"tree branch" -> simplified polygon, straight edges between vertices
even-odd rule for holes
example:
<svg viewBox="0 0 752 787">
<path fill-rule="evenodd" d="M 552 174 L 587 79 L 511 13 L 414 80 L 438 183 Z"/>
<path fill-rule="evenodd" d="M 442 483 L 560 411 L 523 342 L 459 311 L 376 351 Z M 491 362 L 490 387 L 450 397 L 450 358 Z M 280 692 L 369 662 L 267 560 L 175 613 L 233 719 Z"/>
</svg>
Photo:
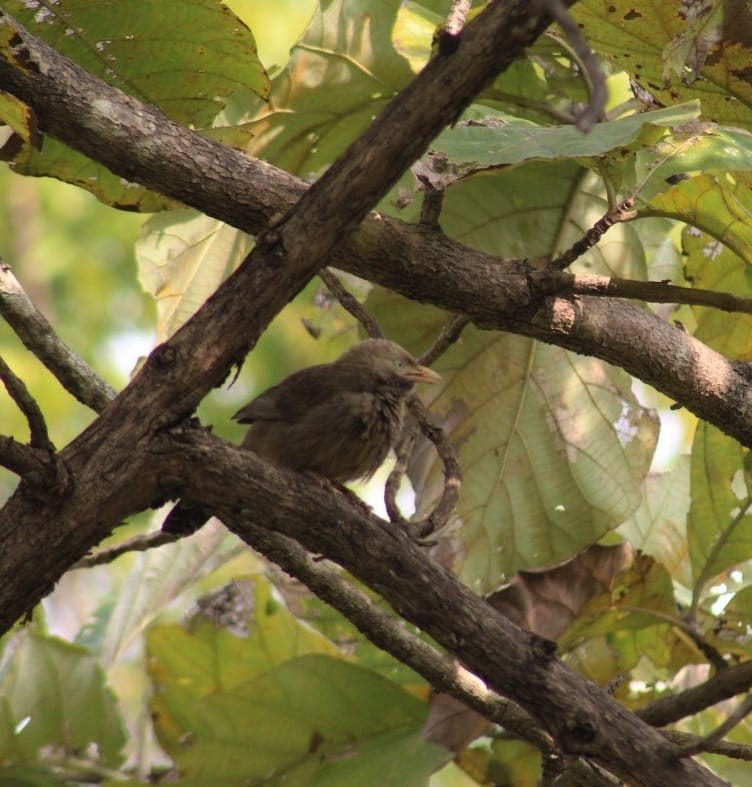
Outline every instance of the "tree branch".
<svg viewBox="0 0 752 787">
<path fill-rule="evenodd" d="M 384 611 L 361 591 L 346 582 L 338 571 L 315 559 L 294 539 L 247 522 L 247 534 L 254 548 L 277 564 L 289 574 L 302 582 L 321 599 L 340 612 L 362 632 L 370 641 L 419 673 L 437 690 L 455 697 L 485 717 L 503 726 L 540 749 L 547 751 L 551 748 L 551 739 L 526 712 L 506 699 L 488 690 L 478 678 L 430 645 L 411 633 L 397 620 Z"/>
<path fill-rule="evenodd" d="M 693 715 L 720 702 L 731 698 L 752 688 L 752 661 L 748 661 L 740 665 L 719 672 L 705 682 L 682 692 L 662 698 L 637 711 L 637 715 L 653 726 L 661 727 Z"/>
<path fill-rule="evenodd" d="M 82 403 L 96 412 L 100 412 L 116 397 L 116 391 L 93 371 L 80 356 L 76 354 L 59 338 L 51 325 L 32 302 L 8 266 L 0 261 L 0 313 L 16 333 L 23 343 L 52 373 L 66 390 Z"/>
<path fill-rule="evenodd" d="M 21 379 L 20 380 L 0 356 L 0 377 L 10 397 L 16 404 L 26 418 L 29 427 L 31 447 L 54 454 L 55 449 L 49 438 L 46 423 L 38 405 Z"/>
<path fill-rule="evenodd" d="M 739 704 L 737 708 L 729 715 L 727 719 L 708 735 L 678 747 L 675 756 L 680 757 L 692 756 L 709 750 L 715 746 L 752 711 L 752 694 L 748 694 Z"/>
<path fill-rule="evenodd" d="M 574 274 L 570 280 L 561 282 L 560 293 L 570 293 L 576 295 L 591 295 L 597 297 L 604 297 L 636 299 L 654 303 L 670 303 L 703 306 L 734 313 L 752 314 L 752 299 L 738 296 L 728 293 L 696 288 L 681 287 L 661 281 L 638 281 L 613 277 L 607 277 L 590 274 Z"/>
<path fill-rule="evenodd" d="M 553 643 L 518 628 L 433 561 L 402 531 L 352 505 L 345 497 L 331 494 L 307 477 L 266 463 L 252 454 L 202 431 L 162 437 L 156 444 L 152 460 L 165 484 L 174 485 L 189 477 L 194 494 L 208 503 L 230 529 L 254 547 L 258 523 L 299 542 L 307 550 L 335 561 L 382 596 L 399 614 L 428 634 L 494 690 L 513 700 L 542 723 L 565 753 L 590 758 L 633 784 L 662 786 L 672 784 L 718 785 L 722 782 L 688 759 L 670 760 L 675 747 L 657 730 L 643 723 L 606 693 L 570 669 L 555 657 Z"/>
<path fill-rule="evenodd" d="M 732 363 L 693 338 L 637 308 L 609 299 L 561 297 L 550 293 L 552 271 L 546 272 L 545 287 L 538 285 L 540 273 L 520 260 L 505 261 L 463 246 L 428 228 L 377 215 L 363 222 L 357 231 L 335 248 L 328 263 L 408 296 L 466 316 L 481 328 L 511 331 L 609 361 L 653 386 L 747 446 L 752 447 L 752 390 L 745 365 Z M 35 58 L 45 62 L 39 72 L 18 73 L 11 65 L 0 62 L 0 86 L 32 106 L 42 128 L 77 149 L 97 159 L 122 176 L 158 190 L 253 234 L 262 230 L 273 216 L 286 213 L 307 187 L 304 182 L 276 168 L 186 130 L 167 120 L 162 114 L 98 80 L 24 33 Z M 477 19 L 462 32 L 462 44 L 444 68 L 463 73 L 480 51 L 493 50 L 492 56 L 499 59 L 497 40 L 506 41 L 509 59 L 522 47 L 521 26 L 531 41 L 537 32 L 526 5 L 509 9 L 508 26 L 488 26 L 489 35 L 481 47 L 470 46 Z M 108 106 L 108 113 L 93 112 L 93 106 Z"/>
</svg>

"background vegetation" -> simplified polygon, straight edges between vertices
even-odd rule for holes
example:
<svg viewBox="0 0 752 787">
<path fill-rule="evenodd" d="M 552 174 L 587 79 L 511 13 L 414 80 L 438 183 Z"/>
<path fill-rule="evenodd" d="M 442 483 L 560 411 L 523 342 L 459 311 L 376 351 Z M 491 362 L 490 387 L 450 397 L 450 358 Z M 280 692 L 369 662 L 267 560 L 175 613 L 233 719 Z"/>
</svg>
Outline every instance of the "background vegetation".
<svg viewBox="0 0 752 787">
<path fill-rule="evenodd" d="M 538 783 L 541 755 L 531 743 L 457 719 L 440 726 L 424 679 L 371 644 L 350 623 L 247 548 L 217 524 L 186 540 L 67 573 L 29 621 L 4 636 L 0 704 L 0 784 L 141 783 L 170 772 L 182 784 L 452 785 Z M 564 661 L 635 709 L 748 663 L 752 650 L 752 505 L 747 448 L 606 362 L 528 338 L 470 326 L 434 365 L 446 382 L 424 399 L 458 451 L 465 479 L 455 518 L 439 536 L 434 558 L 520 623 L 557 640 Z M 749 361 L 749 267 L 752 262 L 752 103 L 745 7 L 712 2 L 697 16 L 678 3 L 604 3 L 582 0 L 572 10 L 608 74 L 607 118 L 584 136 L 575 126 L 577 108 L 589 95 L 579 56 L 555 27 L 496 80 L 432 146 L 449 160 L 443 173 L 424 160 L 421 174 L 445 192 L 440 227 L 451 238 L 500 258 L 555 259 L 627 198 L 637 212 L 574 261 L 571 271 L 734 294 L 739 300 L 731 314 L 704 303 L 644 305 L 731 359 Z M 169 116 L 312 182 L 316 179 L 429 59 L 433 33 L 448 11 L 446 2 L 237 2 L 191 1 L 62 3 L 3 3 L 3 10 L 93 73 L 166 111 Z M 0 172 L 0 253 L 60 336 L 119 390 L 148 349 L 173 334 L 242 260 L 253 241 L 237 230 L 123 180 L 54 139 L 35 150 L 28 125 L 12 125 L 24 142 L 2 149 L 11 167 Z M 222 436 L 238 439 L 227 415 L 293 369 L 335 357 L 363 333 L 317 278 L 282 312 L 254 350 L 239 380 L 210 394 L 198 414 Z M 68 394 L 2 322 L 0 353 L 40 404 L 57 447 L 69 443 L 96 417 Z M 390 336 L 417 353 L 429 346 L 447 321 L 447 314 L 349 276 L 343 279 Z M 401 503 L 427 513 L 443 491 L 443 464 L 425 447 L 413 457 Z M 378 209 L 412 223 L 420 218 L 423 185 L 408 171 Z M 686 715 L 675 728 L 701 736 L 713 731 L 737 706 L 730 700 Z M 25 442 L 28 425 L 9 397 L 0 391 L 1 432 Z M 115 531 L 111 544 L 157 528 L 165 511 L 146 511 Z M 750 778 L 749 762 L 709 754 L 704 762 L 735 784 Z M 752 748 L 752 726 L 741 720 L 729 739 Z M 363 493 L 379 509 L 384 473 Z M 2 474 L 0 496 L 10 497 L 16 477 Z M 0 113 L 11 124 L 12 102 L 5 96 Z M 235 611 L 231 626 L 216 608 Z M 651 95 L 633 93 L 630 77 Z"/>
</svg>

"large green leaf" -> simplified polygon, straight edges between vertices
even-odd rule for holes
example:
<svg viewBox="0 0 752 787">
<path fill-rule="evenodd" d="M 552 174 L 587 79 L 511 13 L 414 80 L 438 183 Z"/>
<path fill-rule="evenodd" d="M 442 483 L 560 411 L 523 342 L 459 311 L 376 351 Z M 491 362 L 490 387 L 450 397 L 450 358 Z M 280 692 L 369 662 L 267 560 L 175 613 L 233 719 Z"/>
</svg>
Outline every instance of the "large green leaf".
<svg viewBox="0 0 752 787">
<path fill-rule="evenodd" d="M 627 375 L 603 363 L 517 336 L 482 332 L 469 327 L 458 342 L 434 365 L 445 380 L 438 390 L 425 391 L 426 401 L 458 450 L 465 480 L 457 510 L 465 552 L 457 571 L 466 583 L 484 592 L 495 588 L 519 569 L 546 566 L 566 559 L 626 519 L 640 504 L 643 479 L 648 470 L 657 433 L 656 421 L 634 400 Z M 441 313 L 399 300 L 394 296 L 372 294 L 367 303 L 384 323 L 387 332 L 414 349 L 422 349 L 443 323 Z M 423 451 L 410 468 L 420 510 L 425 513 L 444 487 L 441 465 L 432 451 Z"/>
<path fill-rule="evenodd" d="M 112 767 L 119 764 L 125 739 L 123 727 L 114 698 L 105 684 L 103 670 L 95 657 L 86 650 L 56 638 L 46 636 L 29 627 L 18 634 L 13 644 L 13 650 L 3 676 L 3 697 L 1 718 L 4 724 L 12 723 L 17 731 L 11 739 L 5 731 L 1 740 L 9 748 L 0 753 L 0 759 L 14 760 L 21 752 L 24 760 L 34 761 L 45 747 L 57 747 L 71 755 L 95 745 L 102 763 Z"/>
<path fill-rule="evenodd" d="M 153 678 L 164 685 L 165 691 L 177 690 L 198 700 L 220 691 L 229 691 L 287 660 L 309 653 L 335 654 L 338 650 L 325 637 L 295 618 L 275 596 L 272 588 L 262 576 L 254 577 L 253 612 L 248 622 L 248 636 L 240 637 L 198 616 L 191 632 L 178 625 L 156 625 L 148 631 L 147 640 Z"/>
<path fill-rule="evenodd" d="M 588 91 L 580 66 L 573 62 L 566 46 L 562 46 L 558 36 L 549 32 L 530 46 L 525 55 L 516 59 L 477 99 L 476 103 L 485 107 L 500 108 L 516 116 L 533 119 L 539 122 L 560 122 L 565 119 L 574 120 L 573 105 L 587 101 Z M 415 3 L 407 0 L 400 6 L 392 33 L 395 49 L 408 60 L 415 74 L 426 64 L 431 54 L 433 37 L 438 27 L 446 22 L 447 3 L 430 0 Z M 480 9 L 481 3 L 476 3 L 477 8 L 472 11 L 469 18 Z"/>
<path fill-rule="evenodd" d="M 615 149 L 630 145 L 644 132 L 646 138 L 644 144 L 650 144 L 665 133 L 665 129 L 684 124 L 699 116 L 699 102 L 693 102 L 683 105 L 631 115 L 596 124 L 589 134 L 584 134 L 573 125 L 545 126 L 499 114 L 486 119 L 460 123 L 445 130 L 432 144 L 432 148 L 446 154 L 451 162 L 457 166 L 461 175 L 467 171 L 519 163 L 532 159 L 571 158 L 583 159 L 600 157 Z"/>
<path fill-rule="evenodd" d="M 13 0 L 2 5 L 4 11 L 91 73 L 142 100 L 154 104 L 175 121 L 199 129 L 209 129 L 228 97 L 242 88 L 265 98 L 269 95 L 269 80 L 258 58 L 252 33 L 228 8 L 216 0 L 165 0 L 157 4 L 146 0 L 66 0 L 30 3 Z M 46 139 L 42 150 L 26 142 L 19 144 L 17 137 L 1 153 L 21 174 L 52 176 L 90 190 L 101 200 L 124 209 L 153 211 L 175 206 L 173 202 L 113 175 L 106 168 L 55 140 Z M 239 128 L 225 131 L 222 138 L 228 144 L 244 145 L 248 132 Z M 0 38 L 0 51 L 7 55 L 11 43 Z"/>
<path fill-rule="evenodd" d="M 205 526 L 193 537 L 137 554 L 131 571 L 113 599 L 107 601 L 78 635 L 77 642 L 97 651 L 102 662 L 108 668 L 119 662 L 132 644 L 137 641 L 158 615 L 188 589 L 194 587 L 204 577 L 242 552 L 242 547 L 218 524 Z"/>
<path fill-rule="evenodd" d="M 426 706 L 395 685 L 369 671 L 329 656 L 309 655 L 287 661 L 247 682 L 229 686 L 217 682 L 213 664 L 207 664 L 203 686 L 217 685 L 213 691 L 197 696 L 185 674 L 163 661 L 163 645 L 176 652 L 167 639 L 150 642 L 151 667 L 156 686 L 154 709 L 160 741 L 177 763 L 187 784 L 218 783 L 227 784 L 294 784 L 345 785 L 356 784 L 423 785 L 429 774 L 449 760 L 449 752 L 420 740 L 419 732 L 425 718 Z"/>
<path fill-rule="evenodd" d="M 158 310 L 157 341 L 164 341 L 176 331 L 208 298 L 244 258 L 251 247 L 251 240 L 245 233 L 195 211 L 186 209 L 156 215 L 145 223 L 140 240 L 136 243 L 136 253 L 139 269 L 139 278 L 143 287 L 156 301 Z"/>
<path fill-rule="evenodd" d="M 225 114 L 230 122 L 250 119 L 249 128 L 255 135 L 248 150 L 289 171 L 305 176 L 318 173 L 327 166 L 366 128 L 387 102 L 413 76 L 407 62 L 395 52 L 391 39 L 391 29 L 400 3 L 396 0 L 381 0 L 376 10 L 369 0 L 322 0 L 319 10 L 301 39 L 293 49 L 287 67 L 272 82 L 272 100 L 268 107 L 258 102 L 239 102 L 235 109 Z"/>
<path fill-rule="evenodd" d="M 682 247 L 685 257 L 685 270 L 688 279 L 695 287 L 749 297 L 750 285 L 747 273 L 748 268 L 743 259 L 724 246 L 720 239 L 694 229 L 686 229 L 682 236 Z M 752 329 L 752 315 L 740 313 L 728 313 L 708 307 L 695 306 L 691 310 L 697 324 L 693 335 L 709 346 L 729 357 L 740 360 L 749 360 L 752 356 L 750 337 Z M 711 191 L 707 198 L 715 203 L 715 198 Z"/>
</svg>

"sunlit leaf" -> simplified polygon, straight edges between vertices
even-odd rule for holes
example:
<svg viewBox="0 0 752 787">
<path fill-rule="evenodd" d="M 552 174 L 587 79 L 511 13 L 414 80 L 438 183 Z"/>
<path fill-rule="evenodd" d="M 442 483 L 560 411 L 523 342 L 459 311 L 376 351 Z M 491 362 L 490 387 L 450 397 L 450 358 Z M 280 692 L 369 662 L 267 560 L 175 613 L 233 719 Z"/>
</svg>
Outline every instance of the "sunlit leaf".
<svg viewBox="0 0 752 787">
<path fill-rule="evenodd" d="M 686 123 L 699 115 L 699 103 L 693 102 L 684 105 L 632 115 L 598 124 L 586 135 L 571 125 L 543 126 L 508 116 L 491 116 L 487 119 L 459 123 L 445 130 L 432 144 L 432 148 L 444 153 L 459 167 L 460 173 L 522 162 L 529 159 L 572 158 L 579 159 L 602 156 L 613 149 L 631 144 L 645 131 L 653 127 L 644 144 L 650 144 L 652 136 L 663 134 L 665 129 Z"/>
<path fill-rule="evenodd" d="M 494 590 L 519 569 L 552 565 L 572 556 L 629 516 L 640 505 L 642 480 L 647 472 L 657 434 L 654 418 L 637 404 L 630 390 L 629 377 L 600 362 L 512 335 L 488 334 L 471 328 L 434 366 L 445 379 L 439 390 L 423 392 L 429 407 L 457 448 L 465 479 L 457 511 L 465 554 L 457 571 L 466 583 L 482 591 Z M 367 302 L 384 323 L 388 333 L 418 351 L 442 326 L 441 313 L 376 293 Z M 443 469 L 431 448 L 419 453 L 410 469 L 420 511 L 426 512 L 443 487 Z"/>
<path fill-rule="evenodd" d="M 257 55 L 252 32 L 225 6 L 213 0 L 169 0 L 157 4 L 144 0 L 100 0 L 95 4 L 82 0 L 65 0 L 52 4 L 11 1 L 4 4 L 3 10 L 87 71 L 143 101 L 154 104 L 174 120 L 194 128 L 209 128 L 229 95 L 242 88 L 267 98 L 270 83 Z M 22 174 L 54 177 L 92 191 L 102 201 L 123 209 L 151 212 L 177 206 L 175 202 L 112 174 L 104 167 L 54 139 L 46 139 L 42 149 L 28 143 L 4 150 L 5 158 L 11 157 L 14 168 Z M 248 132 L 240 128 L 224 130 L 222 139 L 228 144 L 243 144 Z M 11 44 L 0 39 L 0 50 L 4 54 Z"/>
<path fill-rule="evenodd" d="M 625 0 L 603 3 L 596 0 L 582 0 L 572 8 L 573 15 L 582 26 L 585 37 L 598 54 L 611 60 L 631 74 L 662 103 L 667 105 L 700 98 L 704 119 L 752 129 L 752 82 L 749 78 L 749 50 L 745 45 L 728 37 L 718 42 L 699 68 L 699 79 L 687 80 L 686 76 L 695 75 L 695 64 L 687 64 L 679 76 L 674 71 L 681 62 L 680 49 L 671 50 L 688 32 L 686 14 L 682 12 L 686 4 L 679 0 L 635 3 Z M 734 27 L 732 23 L 727 30 L 733 33 Z M 666 57 L 672 58 L 674 53 L 678 56 L 667 62 Z"/>
<path fill-rule="evenodd" d="M 335 1 L 322 4 L 302 38 L 293 49 L 287 67 L 272 82 L 273 101 L 268 107 L 259 102 L 245 102 L 226 114 L 230 122 L 250 119 L 249 128 L 255 136 L 248 150 L 289 171 L 305 176 L 319 173 L 359 135 L 392 97 L 413 76 L 406 61 L 394 51 L 391 41 L 391 28 L 400 3 L 396 0 L 385 0 L 378 5 L 378 14 L 369 0 Z"/>
<path fill-rule="evenodd" d="M 157 341 L 165 341 L 199 308 L 243 259 L 251 248 L 251 239 L 245 234 L 230 226 L 192 210 L 184 210 L 153 216 L 144 226 L 141 237 L 136 246 L 140 280 L 144 289 L 155 298 L 158 307 Z"/>
<path fill-rule="evenodd" d="M 158 614 L 188 588 L 192 587 L 205 575 L 236 555 L 240 547 L 220 525 L 203 527 L 194 537 L 138 554 L 133 567 L 113 603 L 107 602 L 100 621 L 95 620 L 92 627 L 87 626 L 79 635 L 79 641 L 89 644 L 98 650 L 103 663 L 109 666 L 121 659 L 130 645 L 140 637 Z"/>
</svg>

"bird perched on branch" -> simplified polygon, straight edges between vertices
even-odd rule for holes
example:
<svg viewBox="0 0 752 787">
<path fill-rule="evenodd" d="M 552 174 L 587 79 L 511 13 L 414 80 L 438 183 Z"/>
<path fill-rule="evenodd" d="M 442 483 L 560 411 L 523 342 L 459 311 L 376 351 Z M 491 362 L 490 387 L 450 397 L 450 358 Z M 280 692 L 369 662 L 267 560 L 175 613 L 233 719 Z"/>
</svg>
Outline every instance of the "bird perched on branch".
<svg viewBox="0 0 752 787">
<path fill-rule="evenodd" d="M 421 365 L 401 346 L 386 339 L 369 339 L 353 347 L 332 363 L 313 366 L 294 373 L 243 407 L 232 418 L 250 427 L 241 445 L 262 457 L 295 470 L 313 473 L 335 483 L 343 483 L 360 478 L 368 478 L 378 469 L 401 433 L 405 401 L 415 384 L 421 382 L 435 383 L 441 379 L 435 371 Z M 185 534 L 197 529 L 208 518 L 202 512 L 181 502 L 170 513 L 163 524 L 162 531 Z"/>
</svg>

